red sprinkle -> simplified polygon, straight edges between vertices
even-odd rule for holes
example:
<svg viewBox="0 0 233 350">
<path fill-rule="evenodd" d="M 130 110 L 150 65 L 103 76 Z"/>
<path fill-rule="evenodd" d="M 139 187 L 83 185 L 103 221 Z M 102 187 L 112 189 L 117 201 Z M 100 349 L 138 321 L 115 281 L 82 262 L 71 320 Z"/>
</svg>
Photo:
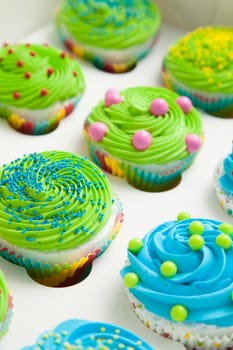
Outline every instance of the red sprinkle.
<svg viewBox="0 0 233 350">
<path fill-rule="evenodd" d="M 24 76 L 27 80 L 28 79 L 31 77 L 31 73 L 29 72 L 25 72 Z"/>
<path fill-rule="evenodd" d="M 3 47 L 7 47 L 9 45 L 6 41 L 4 44 L 3 42 Z"/>
<path fill-rule="evenodd" d="M 78 75 L 76 71 L 73 71 L 73 76 L 76 77 L 78 76 L 76 75 Z"/>
<path fill-rule="evenodd" d="M 41 89 L 40 94 L 42 96 L 44 96 L 48 95 L 48 90 L 46 89 Z"/>
<path fill-rule="evenodd" d="M 32 45 L 30 43 L 26 43 L 25 45 L 26 47 L 30 47 Z"/>
<path fill-rule="evenodd" d="M 52 75 L 54 73 L 54 69 L 52 68 L 48 68 L 47 72 L 48 76 Z"/>
<path fill-rule="evenodd" d="M 20 97 L 20 93 L 18 92 L 14 92 L 13 95 L 14 100 L 15 99 L 19 99 Z"/>
<path fill-rule="evenodd" d="M 9 49 L 8 52 L 8 54 L 12 54 L 13 53 L 13 49 Z"/>
<path fill-rule="evenodd" d="M 61 52 L 60 56 L 61 58 L 65 58 L 66 57 L 66 53 L 65 52 Z"/>
<path fill-rule="evenodd" d="M 34 57 L 36 56 L 36 53 L 33 51 L 31 51 L 30 54 L 33 58 Z"/>
<path fill-rule="evenodd" d="M 20 67 L 22 67 L 24 64 L 24 62 L 20 60 L 17 62 L 17 66 Z"/>
</svg>

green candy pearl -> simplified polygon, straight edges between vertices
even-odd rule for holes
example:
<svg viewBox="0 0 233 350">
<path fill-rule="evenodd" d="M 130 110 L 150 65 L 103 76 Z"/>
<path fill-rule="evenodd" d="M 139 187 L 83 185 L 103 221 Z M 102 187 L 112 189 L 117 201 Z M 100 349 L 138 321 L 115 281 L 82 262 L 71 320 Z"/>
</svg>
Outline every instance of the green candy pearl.
<svg viewBox="0 0 233 350">
<path fill-rule="evenodd" d="M 219 234 L 216 238 L 216 244 L 226 250 L 230 248 L 231 248 L 232 244 L 232 240 L 231 240 L 230 236 L 224 233 Z"/>
<path fill-rule="evenodd" d="M 176 275 L 177 271 L 177 267 L 175 263 L 171 261 L 166 261 L 162 263 L 160 267 L 160 271 L 163 276 L 167 278 L 170 278 Z"/>
<path fill-rule="evenodd" d="M 137 238 L 134 238 L 130 240 L 128 244 L 128 250 L 135 254 L 136 254 L 140 251 L 143 246 L 143 241 L 141 239 Z"/>
<path fill-rule="evenodd" d="M 222 223 L 218 228 L 220 231 L 226 234 L 232 235 L 233 233 L 233 226 L 227 223 Z"/>
<path fill-rule="evenodd" d="M 189 230 L 190 234 L 202 234 L 204 231 L 204 225 L 199 221 L 193 221 L 189 226 Z"/>
<path fill-rule="evenodd" d="M 189 247 L 194 250 L 198 250 L 202 249 L 202 248 L 204 244 L 204 240 L 202 236 L 200 235 L 195 234 L 193 235 L 189 238 Z"/>
<path fill-rule="evenodd" d="M 182 305 L 177 304 L 172 307 L 170 311 L 170 315 L 171 319 L 177 322 L 181 322 L 185 321 L 188 315 L 188 312 L 186 308 Z"/>
<path fill-rule="evenodd" d="M 180 212 L 177 216 L 177 220 L 179 221 L 187 219 L 188 219 L 192 216 L 187 212 Z"/>
<path fill-rule="evenodd" d="M 137 274 L 135 273 L 127 273 L 124 277 L 124 283 L 127 288 L 134 288 L 139 282 L 139 278 Z"/>
</svg>

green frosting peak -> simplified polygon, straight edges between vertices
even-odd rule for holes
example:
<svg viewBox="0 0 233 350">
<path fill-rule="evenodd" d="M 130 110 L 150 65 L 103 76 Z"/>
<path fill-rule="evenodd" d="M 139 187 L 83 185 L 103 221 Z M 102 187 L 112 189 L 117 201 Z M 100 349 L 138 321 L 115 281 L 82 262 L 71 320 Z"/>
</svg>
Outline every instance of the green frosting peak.
<svg viewBox="0 0 233 350">
<path fill-rule="evenodd" d="M 143 43 L 155 35 L 160 25 L 160 13 L 153 1 L 149 0 L 93 0 L 89 1 L 85 0 L 63 0 L 57 19 L 57 21 L 63 23 L 67 31 L 78 41 L 92 46 L 110 49 L 122 49 Z"/>
<path fill-rule="evenodd" d="M 0 170 L 0 237 L 10 244 L 21 248 L 34 249 L 41 251 L 58 250 L 77 248 L 92 237 L 98 234 L 108 221 L 112 213 L 112 205 L 113 199 L 110 185 L 106 177 L 98 167 L 85 158 L 67 152 L 57 151 L 48 151 L 46 152 L 27 155 L 3 166 Z"/>
<path fill-rule="evenodd" d="M 67 54 L 54 47 L 50 47 L 45 45 L 33 44 L 19 44 L 12 46 L 5 46 L 0 49 L 0 108 L 6 106 L 15 106 L 13 107 L 35 110 L 41 110 L 52 106 L 58 102 L 62 102 L 74 98 L 79 95 L 84 91 L 84 80 L 83 75 L 78 63 Z"/>
</svg>

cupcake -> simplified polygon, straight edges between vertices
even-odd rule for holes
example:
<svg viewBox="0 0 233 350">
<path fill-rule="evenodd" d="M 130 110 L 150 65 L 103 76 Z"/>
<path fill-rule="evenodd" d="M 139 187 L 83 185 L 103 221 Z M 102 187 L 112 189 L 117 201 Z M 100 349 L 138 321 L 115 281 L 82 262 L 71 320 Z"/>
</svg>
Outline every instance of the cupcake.
<svg viewBox="0 0 233 350">
<path fill-rule="evenodd" d="M 0 170 L 0 255 L 13 263 L 23 266 L 35 281 L 48 286 L 62 286 L 76 283 L 83 279 L 89 271 L 93 260 L 105 250 L 119 231 L 122 220 L 122 210 L 120 202 L 113 193 L 109 183 L 102 171 L 87 159 L 71 153 L 60 151 L 46 151 L 48 152 L 30 154 L 4 165 Z"/>
<path fill-rule="evenodd" d="M 206 27 L 199 28 L 180 39 L 170 48 L 164 59 L 163 64 L 162 73 L 165 84 L 165 86 L 173 90 L 182 95 L 188 96 L 192 100 L 193 104 L 208 113 L 220 117 L 229 118 L 233 118 L 233 89 L 232 84 L 233 50 L 233 28 L 229 27 Z"/>
<path fill-rule="evenodd" d="M 50 47 L 46 45 L 32 44 L 21 44 L 10 46 L 6 45 L 0 49 L 0 117 L 6 119 L 13 128 L 23 133 L 35 135 L 45 134 L 54 130 L 62 119 L 72 112 L 79 101 L 84 89 L 84 81 L 83 74 L 77 62 L 69 55 L 54 47 Z"/>
<path fill-rule="evenodd" d="M 2 338 L 7 331 L 11 320 L 13 307 L 12 300 L 5 277 L 2 271 L 0 269 L 0 339 Z"/>
<path fill-rule="evenodd" d="M 105 71 L 117 73 L 124 72 L 132 69 L 140 59 L 142 59 L 150 50 L 155 41 L 160 25 L 160 14 L 158 9 L 153 0 L 111 1 L 95 0 L 91 1 L 77 0 L 63 0 L 56 14 L 55 23 L 59 36 L 66 47 L 78 56 L 90 61 L 98 68 Z"/>
<path fill-rule="evenodd" d="M 137 238 L 131 240 L 128 245 L 128 260 L 121 272 L 132 307 L 139 319 L 150 329 L 166 337 L 181 342 L 189 350 L 229 350 L 233 348 L 233 273 L 232 269 L 233 249 L 232 241 L 233 225 L 210 219 L 193 218 L 187 213 L 183 212 L 178 215 L 177 220 L 168 221 L 151 230 L 143 239 Z"/>
<path fill-rule="evenodd" d="M 135 350 L 153 350 L 153 348 L 139 337 L 125 329 L 114 325 L 100 322 L 93 322 L 75 319 L 70 319 L 59 324 L 54 330 L 50 330 L 42 334 L 34 345 L 25 347 L 21 350 L 32 350 L 36 349 L 45 350 L 75 349 L 80 350 L 92 349 L 101 350 L 130 349 Z"/>
<path fill-rule="evenodd" d="M 201 147 L 203 140 L 202 122 L 199 114 L 187 97 L 179 96 L 175 93 L 163 88 L 153 87 L 132 87 L 120 92 L 114 89 L 110 89 L 105 96 L 92 110 L 85 122 L 84 133 L 91 156 L 95 162 L 103 169 L 115 175 L 125 178 L 133 186 L 144 191 L 164 191 L 174 187 L 180 182 L 182 172 L 190 166 Z"/>
<path fill-rule="evenodd" d="M 232 149 L 232 153 L 227 155 L 216 167 L 214 173 L 214 185 L 216 192 L 217 198 L 221 206 L 226 212 L 228 214 L 233 216 L 233 147 Z"/>
</svg>

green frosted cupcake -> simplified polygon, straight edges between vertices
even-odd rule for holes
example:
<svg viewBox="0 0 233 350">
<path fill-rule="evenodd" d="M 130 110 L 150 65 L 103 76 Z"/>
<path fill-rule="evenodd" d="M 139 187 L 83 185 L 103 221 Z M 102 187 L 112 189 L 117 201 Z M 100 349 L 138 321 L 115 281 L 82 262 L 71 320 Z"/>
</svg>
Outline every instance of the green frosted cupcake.
<svg viewBox="0 0 233 350">
<path fill-rule="evenodd" d="M 146 87 L 133 87 L 119 92 L 114 89 L 107 91 L 105 98 L 94 107 L 86 120 L 84 127 L 84 134 L 92 158 L 101 168 L 115 175 L 126 178 L 128 182 L 138 189 L 149 191 L 163 191 L 174 187 L 180 182 L 182 172 L 191 165 L 203 142 L 203 135 L 201 117 L 188 98 L 180 96 L 164 88 Z"/>
<path fill-rule="evenodd" d="M 48 151 L 46 152 L 27 155 L 3 166 L 0 171 L 0 255 L 13 263 L 24 266 L 33 279 L 48 286 L 59 286 L 78 282 L 85 276 L 93 260 L 105 250 L 119 231 L 122 220 L 122 209 L 119 201 L 113 193 L 110 184 L 102 171 L 87 159 L 68 152 L 56 151 Z"/>
<path fill-rule="evenodd" d="M 79 56 L 90 61 L 100 69 L 111 72 L 123 72 L 132 69 L 138 61 L 144 57 L 150 50 L 155 40 L 160 24 L 160 14 L 158 8 L 152 0 L 112 1 L 95 0 L 91 1 L 77 0 L 63 0 L 59 8 L 56 16 L 55 23 L 59 36 L 66 47 Z"/>
<path fill-rule="evenodd" d="M 233 118 L 233 85 L 232 81 L 233 57 L 233 28 L 229 27 L 204 27 L 193 31 L 177 41 L 169 50 L 164 59 L 162 71 L 163 76 L 166 87 L 171 89 L 182 95 L 188 96 L 192 100 L 193 104 L 208 113 L 220 117 Z"/>
<path fill-rule="evenodd" d="M 6 119 L 13 128 L 26 134 L 37 135 L 48 133 L 54 130 L 58 125 L 61 119 L 70 114 L 78 103 L 84 91 L 84 81 L 83 74 L 76 60 L 72 59 L 69 55 L 57 48 L 45 45 L 33 44 L 19 44 L 10 46 L 6 45 L 0 49 L 0 118 Z"/>
</svg>

